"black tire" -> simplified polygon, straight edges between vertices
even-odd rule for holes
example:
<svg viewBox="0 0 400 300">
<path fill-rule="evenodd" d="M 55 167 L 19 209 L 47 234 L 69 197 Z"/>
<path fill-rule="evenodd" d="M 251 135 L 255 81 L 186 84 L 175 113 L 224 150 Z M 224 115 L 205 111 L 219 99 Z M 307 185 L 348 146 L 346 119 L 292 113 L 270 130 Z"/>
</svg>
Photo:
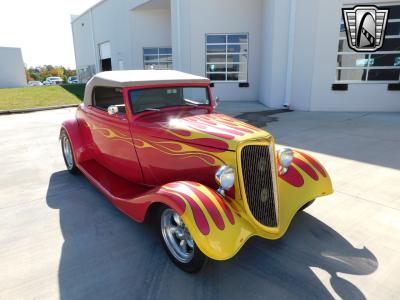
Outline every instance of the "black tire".
<svg viewBox="0 0 400 300">
<path fill-rule="evenodd" d="M 315 199 L 312 200 L 308 202 L 299 209 L 299 211 L 303 211 L 304 210 L 310 206 L 314 203 Z"/>
<path fill-rule="evenodd" d="M 208 256 L 204 255 L 193 241 L 193 255 L 190 261 L 184 262 L 177 259 L 167 244 L 166 238 L 164 237 L 162 227 L 162 218 L 163 214 L 166 210 L 175 211 L 167 206 L 161 206 L 158 211 L 158 230 L 160 238 L 164 248 L 172 262 L 178 267 L 182 270 L 189 273 L 196 273 L 200 271 L 205 265 L 208 260 Z"/>
<path fill-rule="evenodd" d="M 72 145 L 67 133 L 66 133 L 65 129 L 62 129 L 60 135 L 60 137 L 62 152 L 65 164 L 68 171 L 73 174 L 79 174 L 79 169 L 77 168 L 74 156 L 73 149 Z M 71 156 L 69 161 L 66 156 L 66 145 L 65 140 L 67 140 L 70 146 Z"/>
</svg>

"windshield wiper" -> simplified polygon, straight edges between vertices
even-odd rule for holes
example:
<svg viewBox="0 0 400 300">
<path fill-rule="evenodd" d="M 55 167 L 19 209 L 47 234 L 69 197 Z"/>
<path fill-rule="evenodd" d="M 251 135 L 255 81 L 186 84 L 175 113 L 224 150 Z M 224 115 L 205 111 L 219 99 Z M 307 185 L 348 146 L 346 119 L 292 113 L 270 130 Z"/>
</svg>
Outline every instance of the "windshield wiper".
<svg viewBox="0 0 400 300">
<path fill-rule="evenodd" d="M 185 98 L 184 100 L 186 105 L 197 106 L 202 105 L 202 103 L 199 103 L 195 101 L 188 99 Z"/>
<path fill-rule="evenodd" d="M 160 109 L 158 108 L 147 108 L 145 109 L 140 111 L 140 112 L 151 111 L 160 111 Z"/>
</svg>

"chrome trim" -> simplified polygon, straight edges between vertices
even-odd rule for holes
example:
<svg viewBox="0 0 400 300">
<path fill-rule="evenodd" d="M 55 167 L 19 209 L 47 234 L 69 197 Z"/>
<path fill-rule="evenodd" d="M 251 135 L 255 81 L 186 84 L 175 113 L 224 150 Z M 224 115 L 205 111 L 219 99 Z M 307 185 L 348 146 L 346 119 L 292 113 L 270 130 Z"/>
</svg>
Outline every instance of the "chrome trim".
<svg viewBox="0 0 400 300">
<path fill-rule="evenodd" d="M 233 184 L 229 187 L 226 188 L 229 189 L 233 187 L 235 182 L 236 173 L 234 169 L 228 166 L 224 165 L 223 165 L 216 171 L 215 175 L 215 179 L 217 183 L 220 187 L 220 189 L 224 189 L 222 185 L 222 182 L 221 177 L 226 173 L 224 172 L 230 171 L 233 173 L 234 179 Z"/>
<path fill-rule="evenodd" d="M 110 115 L 114 115 L 118 114 L 119 110 L 117 105 L 110 105 L 107 109 L 108 114 Z"/>
<path fill-rule="evenodd" d="M 177 212 L 172 209 L 165 209 L 161 216 L 161 230 L 163 238 L 167 247 L 170 252 L 179 262 L 184 263 L 190 263 L 194 256 L 194 241 L 184 223 L 180 217 Z"/>
<path fill-rule="evenodd" d="M 277 228 L 279 220 L 278 215 L 279 210 L 278 205 L 276 174 L 276 168 L 275 153 L 273 143 L 269 144 L 261 141 L 253 141 L 242 146 L 238 157 L 241 161 L 240 162 L 242 174 L 240 174 L 243 185 L 242 190 L 246 206 L 254 219 L 258 223 L 263 226 L 270 228 Z M 256 159 L 258 156 L 262 161 L 264 156 L 269 162 L 265 164 L 265 168 L 270 168 L 263 173 L 263 169 L 255 170 L 259 166 L 254 166 L 252 160 Z M 257 193 L 263 193 L 266 192 L 265 201 L 260 200 L 261 194 Z M 269 154 L 269 158 L 265 157 Z M 246 156 L 242 157 L 244 153 Z M 249 152 L 243 152 L 247 150 Z M 261 187 L 257 185 L 262 185 Z"/>
<path fill-rule="evenodd" d="M 223 197 L 225 197 L 225 190 L 221 187 L 220 186 L 217 190 L 217 193 L 221 195 Z"/>
<path fill-rule="evenodd" d="M 277 227 L 279 223 L 279 205 L 277 187 L 277 171 L 276 166 L 277 166 L 275 157 L 275 146 L 272 144 L 269 145 L 269 146 L 271 165 L 271 173 L 273 185 L 274 200 L 275 204 L 276 215 Z"/>
<path fill-rule="evenodd" d="M 63 152 L 68 170 L 71 170 L 73 167 L 74 162 L 73 161 L 73 156 L 70 142 L 66 134 L 62 138 L 63 147 Z"/>
</svg>

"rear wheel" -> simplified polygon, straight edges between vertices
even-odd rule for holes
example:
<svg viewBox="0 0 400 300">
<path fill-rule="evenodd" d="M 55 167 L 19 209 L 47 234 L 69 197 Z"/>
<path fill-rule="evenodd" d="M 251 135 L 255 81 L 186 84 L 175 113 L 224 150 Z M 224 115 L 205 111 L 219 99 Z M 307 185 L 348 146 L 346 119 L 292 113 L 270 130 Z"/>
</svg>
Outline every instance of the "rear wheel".
<svg viewBox="0 0 400 300">
<path fill-rule="evenodd" d="M 194 273 L 200 271 L 207 261 L 207 257 L 200 251 L 193 240 L 191 235 L 183 221 L 176 211 L 166 206 L 160 208 L 160 230 L 162 242 L 164 247 L 172 261 L 185 272 Z"/>
<path fill-rule="evenodd" d="M 304 210 L 310 206 L 314 203 L 315 199 L 312 200 L 308 202 L 299 209 L 299 211 L 303 211 Z"/>
<path fill-rule="evenodd" d="M 60 135 L 61 143 L 61 144 L 64 160 L 64 161 L 69 172 L 76 174 L 79 171 L 76 165 L 73 153 L 73 149 L 69 138 L 65 130 L 63 128 Z"/>
</svg>

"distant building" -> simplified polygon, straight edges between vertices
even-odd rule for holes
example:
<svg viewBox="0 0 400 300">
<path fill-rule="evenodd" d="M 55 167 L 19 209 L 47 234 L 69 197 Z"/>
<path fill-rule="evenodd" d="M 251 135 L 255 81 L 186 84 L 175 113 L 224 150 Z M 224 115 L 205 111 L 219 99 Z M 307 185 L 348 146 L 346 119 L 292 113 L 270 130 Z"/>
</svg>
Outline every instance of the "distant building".
<svg viewBox="0 0 400 300">
<path fill-rule="evenodd" d="M 382 0 L 220 0 L 103 0 L 79 16 L 73 17 L 72 26 L 77 70 L 81 81 L 86 81 L 95 73 L 107 70 L 134 69 L 174 69 L 209 77 L 214 84 L 213 94 L 222 100 L 241 101 L 259 101 L 270 107 L 288 106 L 292 109 L 310 111 L 400 111 L 400 1 Z M 374 53 L 357 53 L 348 47 L 342 17 L 342 8 L 355 6 L 361 2 L 391 9 L 383 48 Z"/>
<path fill-rule="evenodd" d="M 21 87 L 27 85 L 27 81 L 26 77 L 24 64 L 22 56 L 21 48 L 4 47 L 0 47 L 0 88 L 4 88 Z"/>
</svg>

